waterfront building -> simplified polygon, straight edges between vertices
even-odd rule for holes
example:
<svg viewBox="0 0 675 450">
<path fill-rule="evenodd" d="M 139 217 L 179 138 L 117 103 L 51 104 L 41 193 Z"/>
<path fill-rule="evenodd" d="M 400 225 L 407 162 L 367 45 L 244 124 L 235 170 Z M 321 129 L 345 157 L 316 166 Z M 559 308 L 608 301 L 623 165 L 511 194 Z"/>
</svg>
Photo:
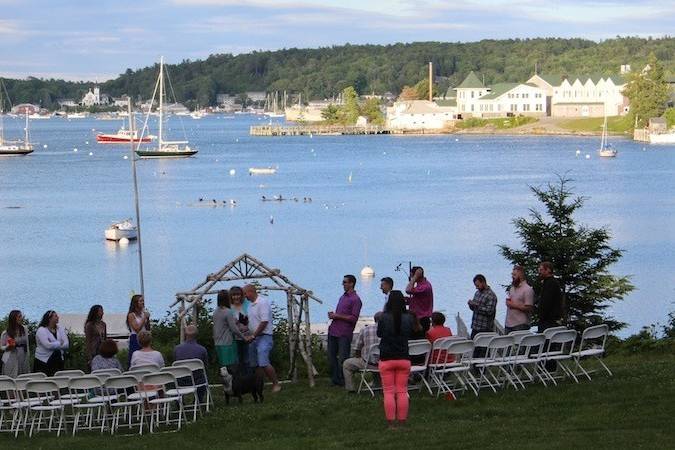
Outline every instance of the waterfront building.
<svg viewBox="0 0 675 450">
<path fill-rule="evenodd" d="M 19 115 L 23 115 L 28 114 L 28 115 L 37 114 L 40 112 L 40 106 L 35 105 L 27 103 L 22 103 L 15 106 L 11 108 L 11 113 Z"/>
<path fill-rule="evenodd" d="M 407 100 L 405 101 L 398 101 L 386 109 L 386 127 L 391 129 L 408 130 L 440 130 L 452 127 L 457 116 L 457 106 L 440 106 L 436 102 L 425 100 Z"/>
<path fill-rule="evenodd" d="M 122 95 L 121 97 L 113 98 L 112 99 L 112 104 L 117 107 L 124 108 L 128 107 L 129 96 L 127 95 Z"/>
<path fill-rule="evenodd" d="M 488 94 L 489 90 L 472 70 L 462 82 L 462 83 L 455 88 L 457 108 L 458 114 L 465 118 L 477 115 L 478 109 L 477 100 L 484 95 Z"/>
<path fill-rule="evenodd" d="M 553 117 L 597 117 L 623 115 L 627 113 L 629 104 L 628 100 L 622 93 L 626 84 L 626 80 L 623 76 L 617 75 L 606 76 L 600 75 L 570 75 L 548 74 L 535 74 L 528 80 L 528 84 L 534 84 L 546 92 L 547 114 Z"/>
<path fill-rule="evenodd" d="M 245 94 L 249 101 L 255 103 L 264 103 L 266 99 L 267 95 L 266 92 L 262 91 L 246 91 Z"/>
<path fill-rule="evenodd" d="M 61 108 L 68 107 L 76 107 L 78 106 L 76 102 L 72 99 L 57 99 L 56 101 L 59 105 Z"/>
</svg>

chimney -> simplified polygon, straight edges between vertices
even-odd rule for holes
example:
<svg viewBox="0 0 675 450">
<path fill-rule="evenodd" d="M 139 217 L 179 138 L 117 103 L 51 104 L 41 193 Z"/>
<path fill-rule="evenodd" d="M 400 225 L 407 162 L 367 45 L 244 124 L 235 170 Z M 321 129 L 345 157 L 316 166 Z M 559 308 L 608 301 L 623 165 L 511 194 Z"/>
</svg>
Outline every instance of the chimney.
<svg viewBox="0 0 675 450">
<path fill-rule="evenodd" d="M 429 102 L 433 101 L 433 66 L 432 62 L 429 62 Z"/>
</svg>

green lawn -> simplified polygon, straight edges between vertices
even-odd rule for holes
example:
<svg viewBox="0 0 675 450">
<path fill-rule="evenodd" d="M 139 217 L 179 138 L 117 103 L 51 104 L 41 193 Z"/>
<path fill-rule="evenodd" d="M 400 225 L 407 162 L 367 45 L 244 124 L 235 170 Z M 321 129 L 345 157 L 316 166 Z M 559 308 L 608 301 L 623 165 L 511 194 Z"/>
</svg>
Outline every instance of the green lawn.
<svg viewBox="0 0 675 450">
<path fill-rule="evenodd" d="M 497 129 L 508 129 L 515 128 L 538 121 L 538 118 L 527 116 L 513 116 L 515 117 L 486 119 L 478 118 L 470 118 L 456 122 L 456 127 L 460 129 L 464 129 L 486 127 L 493 127 Z"/>
<path fill-rule="evenodd" d="M 675 415 L 675 354 L 609 357 L 607 361 L 615 376 L 598 375 L 592 381 L 566 382 L 556 387 L 531 386 L 525 391 L 504 390 L 494 395 L 484 390 L 478 399 L 471 394 L 456 401 L 432 398 L 414 391 L 411 395 L 410 419 L 406 428 L 390 431 L 386 430 L 381 397 L 372 400 L 368 395 L 349 395 L 339 389 L 328 387 L 326 379 L 321 379 L 316 389 L 310 389 L 303 383 L 288 385 L 277 395 L 267 394 L 265 404 L 254 405 L 249 396 L 243 405 L 224 406 L 219 395 L 216 411 L 178 433 L 166 433 L 136 437 L 87 434 L 74 438 L 43 435 L 32 439 L 21 437 L 16 441 L 8 435 L 0 435 L 0 448 L 134 449 L 145 448 L 183 449 L 200 448 L 232 448 L 255 449 L 280 448 L 298 449 L 351 448 L 493 448 L 501 450 L 511 448 L 554 448 L 567 449 L 604 448 L 672 448 L 675 437 L 673 422 Z"/>
<path fill-rule="evenodd" d="M 601 116 L 596 118 L 580 118 L 576 119 L 562 120 L 559 124 L 560 127 L 571 131 L 580 132 L 594 132 L 601 133 L 604 120 Z M 608 117 L 608 131 L 611 133 L 618 133 L 623 134 L 632 131 L 632 124 L 628 116 L 614 116 L 612 117 Z"/>
</svg>

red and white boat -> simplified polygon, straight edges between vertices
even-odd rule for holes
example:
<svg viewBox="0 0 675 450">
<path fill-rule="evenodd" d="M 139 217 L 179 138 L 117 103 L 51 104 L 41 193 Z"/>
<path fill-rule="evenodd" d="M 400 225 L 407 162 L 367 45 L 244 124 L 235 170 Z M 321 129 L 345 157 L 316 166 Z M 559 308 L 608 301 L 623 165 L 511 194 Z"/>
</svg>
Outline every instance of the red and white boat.
<svg viewBox="0 0 675 450">
<path fill-rule="evenodd" d="M 136 129 L 133 132 L 122 127 L 116 134 L 105 134 L 101 133 L 97 134 L 96 139 L 98 143 L 111 144 L 121 143 L 125 143 L 136 142 L 147 143 L 151 142 L 154 136 L 143 136 L 140 140 Z"/>
</svg>

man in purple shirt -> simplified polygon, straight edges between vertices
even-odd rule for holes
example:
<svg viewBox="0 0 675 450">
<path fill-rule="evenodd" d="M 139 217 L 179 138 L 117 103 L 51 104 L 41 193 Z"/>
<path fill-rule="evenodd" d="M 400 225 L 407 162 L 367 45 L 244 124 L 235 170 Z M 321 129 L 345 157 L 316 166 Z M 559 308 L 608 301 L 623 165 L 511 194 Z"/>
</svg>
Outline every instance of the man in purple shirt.
<svg viewBox="0 0 675 450">
<path fill-rule="evenodd" d="M 345 275 L 342 282 L 344 293 L 340 298 L 337 305 L 336 310 L 328 313 L 328 318 L 332 320 L 328 330 L 328 358 L 331 374 L 331 380 L 334 386 L 344 386 L 345 383 L 343 375 L 342 364 L 350 355 L 352 337 L 354 329 L 359 317 L 362 304 L 361 300 L 355 291 L 356 278 L 352 275 Z"/>
<path fill-rule="evenodd" d="M 409 311 L 417 317 L 425 333 L 429 330 L 431 323 L 431 317 L 433 310 L 433 293 L 432 286 L 428 280 L 424 277 L 424 271 L 422 267 L 417 266 L 411 268 L 410 280 L 406 288 L 406 293 L 410 295 L 408 301 Z"/>
</svg>

